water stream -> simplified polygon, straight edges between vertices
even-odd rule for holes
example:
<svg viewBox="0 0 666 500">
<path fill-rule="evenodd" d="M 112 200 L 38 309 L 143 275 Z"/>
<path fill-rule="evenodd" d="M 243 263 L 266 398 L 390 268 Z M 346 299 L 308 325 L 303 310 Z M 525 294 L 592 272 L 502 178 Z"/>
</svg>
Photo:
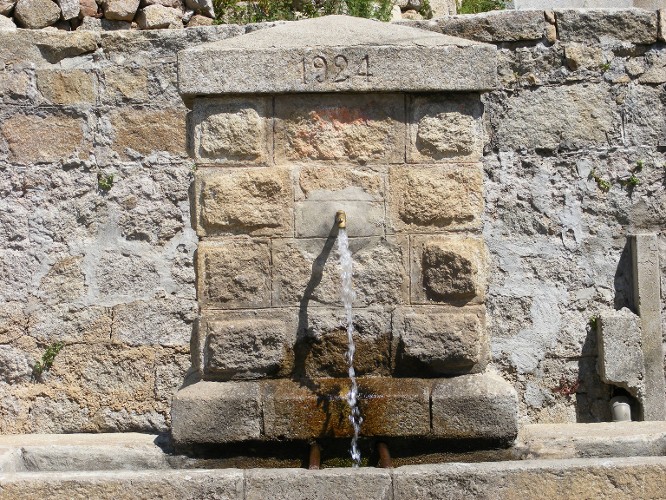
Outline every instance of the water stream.
<svg viewBox="0 0 666 500">
<path fill-rule="evenodd" d="M 352 257 L 349 248 L 349 241 L 345 228 L 340 228 L 338 235 L 338 251 L 340 256 L 341 278 L 341 296 L 345 312 L 345 317 L 348 340 L 348 350 L 346 354 L 346 358 L 348 363 L 348 372 L 351 383 L 351 387 L 347 397 L 347 401 L 351 410 L 349 418 L 354 430 L 354 434 L 352 439 L 350 452 L 354 467 L 359 467 L 361 462 L 361 456 L 358 444 L 361 425 L 363 421 L 358 404 L 358 388 L 354 366 L 355 345 L 353 338 L 353 320 L 352 305 L 355 297 L 355 293 L 352 287 Z"/>
</svg>

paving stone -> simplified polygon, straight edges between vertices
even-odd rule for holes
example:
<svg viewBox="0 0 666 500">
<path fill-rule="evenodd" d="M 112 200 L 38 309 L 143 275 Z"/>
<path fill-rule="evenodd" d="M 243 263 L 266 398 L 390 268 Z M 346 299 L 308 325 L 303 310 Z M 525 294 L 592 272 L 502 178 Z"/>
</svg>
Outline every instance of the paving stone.
<svg viewBox="0 0 666 500">
<path fill-rule="evenodd" d="M 181 448 L 200 443 L 222 443 L 256 439 L 261 436 L 262 426 L 260 391 L 257 382 L 211 382 L 201 381 L 183 388 L 174 396 L 171 409 L 172 429 L 172 437 L 176 447 Z"/>
<path fill-rule="evenodd" d="M 432 431 L 435 436 L 453 439 L 486 439 L 514 441 L 518 430 L 518 401 L 515 389 L 495 373 L 489 372 L 481 374 L 464 375 L 447 379 L 440 379 L 433 384 L 431 397 L 432 401 Z"/>
<path fill-rule="evenodd" d="M 391 167 L 389 174 L 389 204 L 388 209 L 390 229 L 397 232 L 439 232 L 445 230 L 479 227 L 483 209 L 482 178 L 480 166 L 450 166 L 427 166 Z"/>
<path fill-rule="evenodd" d="M 227 234 L 247 234 L 255 236 L 291 236 L 293 232 L 293 188 L 290 170 L 281 168 L 246 168 L 244 169 L 202 169 L 196 173 L 196 189 L 199 194 L 196 201 L 197 231 L 200 236 L 211 236 Z"/>
<path fill-rule="evenodd" d="M 571 9 L 569 10 L 555 10 L 559 40 L 563 42 L 573 41 L 578 42 L 592 42 L 603 43 L 615 41 L 621 41 L 639 44 L 646 44 L 655 43 L 657 39 L 658 25 L 657 12 L 638 9 Z"/>
</svg>

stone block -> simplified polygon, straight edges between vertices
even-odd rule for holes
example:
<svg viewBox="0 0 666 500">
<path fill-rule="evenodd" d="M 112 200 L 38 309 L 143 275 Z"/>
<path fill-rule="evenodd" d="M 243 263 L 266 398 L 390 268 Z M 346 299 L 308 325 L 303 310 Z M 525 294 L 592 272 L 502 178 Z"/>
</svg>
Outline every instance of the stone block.
<svg viewBox="0 0 666 500">
<path fill-rule="evenodd" d="M 424 166 L 392 167 L 389 172 L 389 198 L 388 209 L 390 230 L 397 232 L 438 232 L 447 230 L 480 228 L 483 205 L 483 179 L 480 165 L 466 166 L 442 166 Z"/>
<path fill-rule="evenodd" d="M 495 373 L 490 372 L 482 374 L 464 375 L 447 379 L 440 379 L 433 385 L 431 397 L 432 401 L 432 431 L 435 436 L 452 439 L 488 439 L 506 441 L 514 441 L 518 430 L 518 400 L 516 392 L 512 386 Z"/>
<path fill-rule="evenodd" d="M 484 370 L 490 358 L 488 337 L 485 330 L 485 310 L 481 308 L 466 308 L 462 310 L 455 308 L 429 307 L 414 307 L 410 308 L 399 308 L 395 311 L 392 323 L 395 365 L 396 374 L 409 376 L 440 375 L 446 376 L 480 372 Z"/>
<path fill-rule="evenodd" d="M 60 18 L 61 12 L 60 7 L 54 2 L 50 0 L 18 0 L 14 10 L 14 17 L 20 27 L 30 29 L 39 29 L 44 28 L 53 24 Z"/>
<path fill-rule="evenodd" d="M 36 74 L 37 86 L 39 90 L 46 99 L 52 103 L 68 105 L 73 104 L 94 104 L 96 101 L 96 82 L 93 74 L 82 70 L 77 70 L 69 69 L 65 71 L 59 70 L 38 70 Z"/>
<path fill-rule="evenodd" d="M 199 324 L 199 335 L 202 340 L 203 353 L 203 376 L 209 380 L 248 380 L 274 376 L 288 376 L 293 366 L 296 321 L 292 318 L 293 312 L 269 309 L 231 312 L 205 312 Z"/>
<path fill-rule="evenodd" d="M 328 16 L 275 27 L 271 31 L 259 30 L 247 35 L 189 49 L 179 57 L 179 92 L 184 95 L 203 95 L 245 93 L 359 92 L 462 91 L 494 88 L 496 80 L 496 51 L 495 47 L 405 26 L 377 23 L 369 20 L 344 16 Z M 475 61 L 470 71 L 470 61 Z"/>
<path fill-rule="evenodd" d="M 275 158 L 278 163 L 309 160 L 314 160 L 370 164 L 403 163 L 405 153 L 404 96 L 397 94 L 372 94 L 368 95 L 295 95 L 277 96 L 275 100 Z"/>
<path fill-rule="evenodd" d="M 267 498 L 278 498 L 286 500 L 293 500 L 323 498 L 360 498 L 380 500 L 393 500 L 390 471 L 369 468 L 355 469 L 352 474 L 348 469 L 300 470 L 296 474 L 294 469 L 252 469 L 245 472 L 245 500 L 263 500 Z"/>
<path fill-rule="evenodd" d="M 324 377 L 346 377 L 348 373 L 348 363 L 346 359 L 348 344 L 347 325 L 343 308 L 333 309 L 313 308 L 299 313 L 298 337 L 295 347 L 295 376 L 311 378 Z M 391 371 L 391 349 L 390 345 L 391 327 L 391 312 L 381 309 L 355 309 L 353 317 L 353 336 L 356 348 L 354 364 L 356 375 L 389 376 Z"/>
<path fill-rule="evenodd" d="M 383 202 L 377 202 L 338 200 L 334 201 L 312 200 L 312 201 L 295 202 L 295 234 L 297 238 L 317 237 L 322 238 L 337 234 L 337 225 L 335 221 L 335 215 L 338 210 L 345 211 L 348 221 L 346 230 L 349 237 L 383 236 L 385 227 L 385 211 Z"/>
<path fill-rule="evenodd" d="M 437 98 L 421 96 L 410 98 L 409 141 L 407 152 L 407 163 L 428 163 L 434 161 L 449 161 L 470 162 L 478 161 L 482 154 L 482 140 L 483 132 L 480 121 L 483 113 L 482 106 L 478 96 L 463 96 L 457 94 Z"/>
<path fill-rule="evenodd" d="M 584 43 L 569 42 L 571 43 L 563 44 L 564 48 L 566 64 L 570 70 L 575 71 L 585 69 L 596 71 L 604 65 L 606 61 L 603 50 L 598 46 L 591 45 Z"/>
<path fill-rule="evenodd" d="M 255 164 L 266 164 L 272 162 L 272 102 L 270 98 L 252 97 L 239 98 L 198 99 L 194 100 L 192 140 L 195 159 L 205 162 Z"/>
<path fill-rule="evenodd" d="M 658 10 L 659 24 L 658 38 L 661 42 L 666 41 L 666 7 Z"/>
<path fill-rule="evenodd" d="M 80 11 L 80 7 L 79 0 L 58 0 L 58 3 L 61 9 L 61 16 L 63 20 L 70 20 L 78 17 Z"/>
<path fill-rule="evenodd" d="M 599 374 L 603 382 L 625 388 L 636 398 L 643 395 L 643 380 L 645 372 L 641 342 L 641 336 L 640 317 L 636 316 L 629 309 L 625 308 L 619 311 L 610 311 L 602 313 L 597 320 L 597 338 L 599 353 L 598 365 Z"/>
<path fill-rule="evenodd" d="M 349 419 L 350 409 L 346 399 L 350 386 L 349 379 L 316 379 L 307 385 L 291 380 L 267 381 L 263 383 L 263 412 L 266 437 L 271 438 L 309 439 L 319 437 L 349 437 L 354 434 Z M 429 382 L 416 379 L 360 378 L 359 383 L 359 407 L 364 421 L 361 427 L 361 436 L 423 436 L 430 433 Z"/>
<path fill-rule="evenodd" d="M 26 115 L 18 114 L 3 120 L 0 128 L 9 148 L 11 161 L 19 164 L 43 162 L 54 162 L 73 156 L 86 159 L 92 144 L 86 133 L 87 125 L 83 119 L 72 116 L 54 114 L 34 115 Z"/>
<path fill-rule="evenodd" d="M 318 166 L 302 166 L 298 172 L 297 187 L 295 198 L 298 201 L 308 201 L 312 200 L 327 201 L 347 200 L 352 201 L 383 201 L 385 197 L 385 181 L 382 174 L 364 169 L 352 167 L 344 167 L 339 165 L 331 166 L 316 165 Z"/>
<path fill-rule="evenodd" d="M 305 308 L 321 305 L 341 305 L 340 287 L 339 255 L 336 249 L 336 239 L 274 240 L 272 250 L 272 293 L 274 306 L 298 306 Z M 356 294 L 355 307 L 373 305 L 406 303 L 408 293 L 407 264 L 407 238 L 393 238 L 354 238 L 349 241 L 353 259 L 353 284 Z"/>
<path fill-rule="evenodd" d="M 153 4 L 140 9 L 137 13 L 135 20 L 140 29 L 170 29 L 183 28 L 182 18 L 183 16 L 182 10 L 157 4 Z"/>
<path fill-rule="evenodd" d="M 197 271 L 197 292 L 200 305 L 212 308 L 254 308 L 269 307 L 271 303 L 270 264 L 270 252 L 269 243 L 264 240 L 242 239 L 226 239 L 222 241 L 199 243 L 196 259 Z"/>
<path fill-rule="evenodd" d="M 483 240 L 479 238 L 451 236 L 447 237 L 424 236 L 413 236 L 411 240 L 411 303 L 431 303 L 443 302 L 459 304 L 484 302 L 487 274 L 487 252 Z"/>
<path fill-rule="evenodd" d="M 516 11 L 510 10 L 497 10 L 473 15 L 447 16 L 437 20 L 440 29 L 443 34 L 477 41 L 494 43 L 499 42 L 513 42 L 539 40 L 543 38 L 547 24 L 542 10 Z"/>
<path fill-rule="evenodd" d="M 657 12 L 638 9 L 571 9 L 567 10 L 555 10 L 556 20 L 559 39 L 563 42 L 606 43 L 619 42 L 628 42 L 638 44 L 649 44 L 657 42 L 658 23 Z"/>
<path fill-rule="evenodd" d="M 621 120 L 617 105 L 608 87 L 601 85 L 573 84 L 559 88 L 542 87 L 517 93 L 506 101 L 506 110 L 491 118 L 496 128 L 497 143 L 508 149 L 523 149 L 566 150 L 620 143 L 621 131 Z"/>
<path fill-rule="evenodd" d="M 642 85 L 629 86 L 623 105 L 624 117 L 625 144 L 642 147 L 658 147 L 666 144 L 666 106 L 662 100 L 660 86 Z"/>
<path fill-rule="evenodd" d="M 102 5 L 105 18 L 110 20 L 123 21 L 132 21 L 139 7 L 140 0 L 103 0 Z"/>
<path fill-rule="evenodd" d="M 109 118 L 114 131 L 113 149 L 125 158 L 129 156 L 128 149 L 143 156 L 158 152 L 164 152 L 179 156 L 186 156 L 186 139 L 185 124 L 186 110 L 181 108 L 165 109 L 122 108 L 112 111 Z"/>
<path fill-rule="evenodd" d="M 213 0 L 185 0 L 185 4 L 188 8 L 209 18 L 214 18 L 215 14 Z"/>
<path fill-rule="evenodd" d="M 260 438 L 262 429 L 261 400 L 259 385 L 255 382 L 211 382 L 201 381 L 183 388 L 174 396 L 171 409 L 172 437 L 177 449 L 200 443 L 222 443 L 240 441 Z"/>
<path fill-rule="evenodd" d="M 109 102 L 113 103 L 125 100 L 138 101 L 144 101 L 148 99 L 148 73 L 146 68 L 129 66 L 111 66 L 103 71 L 104 92 L 102 96 L 103 102 Z"/>
<path fill-rule="evenodd" d="M 197 172 L 195 184 L 196 195 L 197 233 L 201 236 L 211 236 L 227 234 L 247 234 L 255 236 L 293 236 L 293 187 L 289 169 L 273 168 L 247 168 L 245 169 L 203 169 Z"/>
</svg>

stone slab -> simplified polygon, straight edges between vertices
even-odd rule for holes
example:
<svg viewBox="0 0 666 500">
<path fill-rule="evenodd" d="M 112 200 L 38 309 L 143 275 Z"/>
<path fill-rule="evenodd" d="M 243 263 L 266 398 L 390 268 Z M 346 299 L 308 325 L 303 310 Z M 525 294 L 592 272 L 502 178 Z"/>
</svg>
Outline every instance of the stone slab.
<svg viewBox="0 0 666 500">
<path fill-rule="evenodd" d="M 432 402 L 432 427 L 433 435 L 452 439 L 490 439 L 506 441 L 514 441 L 518 431 L 518 401 L 515 389 L 498 375 L 491 372 L 480 374 L 464 375 L 447 379 L 439 379 L 434 383 L 431 396 Z"/>
<path fill-rule="evenodd" d="M 347 233 L 351 237 L 383 236 L 385 231 L 385 208 L 382 202 L 338 200 L 334 201 L 312 200 L 313 201 L 296 202 L 294 211 L 295 223 L 295 233 L 297 238 L 318 237 L 327 237 L 336 229 L 335 214 L 339 209 L 346 212 L 348 222 L 347 227 Z"/>
<path fill-rule="evenodd" d="M 661 311 L 662 304 L 660 280 L 659 245 L 656 234 L 638 234 L 631 237 L 633 288 L 633 294 L 634 306 L 640 317 L 643 355 L 645 369 L 643 411 L 644 420 L 666 420 L 666 383 L 664 377 L 664 352 L 662 334 Z"/>
<path fill-rule="evenodd" d="M 640 44 L 649 44 L 657 42 L 658 24 L 657 12 L 640 9 L 621 9 L 601 8 L 599 9 L 573 9 L 555 10 L 558 37 L 560 41 L 565 42 L 606 43 L 618 41 Z"/>
<path fill-rule="evenodd" d="M 330 16 L 283 24 L 269 30 L 260 30 L 244 36 L 189 49 L 178 54 L 179 90 L 182 95 L 245 94 L 311 92 L 345 92 L 479 90 L 494 88 L 496 82 L 496 47 L 403 26 L 392 25 L 343 16 Z"/>
<path fill-rule="evenodd" d="M 262 429 L 261 398 L 259 386 L 257 382 L 213 382 L 201 381 L 179 390 L 173 398 L 171 412 L 172 427 L 171 432 L 174 444 L 178 448 L 201 443 L 223 443 L 257 439 L 261 437 Z"/>
<path fill-rule="evenodd" d="M 540 40 L 544 37 L 544 33 L 548 23 L 545 18 L 543 10 L 551 10 L 548 8 L 540 10 L 530 10 L 519 12 L 508 10 L 491 11 L 473 15 L 446 16 L 436 20 L 443 34 L 484 42 L 514 42 L 526 40 Z"/>
</svg>

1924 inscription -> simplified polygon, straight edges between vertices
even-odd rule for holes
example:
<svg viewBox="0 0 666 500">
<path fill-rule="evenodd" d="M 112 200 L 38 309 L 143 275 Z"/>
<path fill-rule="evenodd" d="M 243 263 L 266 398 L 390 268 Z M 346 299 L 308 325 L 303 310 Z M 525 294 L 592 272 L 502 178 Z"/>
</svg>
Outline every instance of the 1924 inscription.
<svg viewBox="0 0 666 500">
<path fill-rule="evenodd" d="M 323 83 L 327 82 L 340 83 L 345 82 L 355 77 L 362 77 L 367 83 L 373 75 L 370 71 L 370 60 L 367 54 L 362 57 L 359 61 L 350 61 L 350 58 L 342 54 L 338 54 L 328 58 L 322 55 L 303 57 L 302 62 L 302 80 L 304 84 L 315 83 Z"/>
</svg>

